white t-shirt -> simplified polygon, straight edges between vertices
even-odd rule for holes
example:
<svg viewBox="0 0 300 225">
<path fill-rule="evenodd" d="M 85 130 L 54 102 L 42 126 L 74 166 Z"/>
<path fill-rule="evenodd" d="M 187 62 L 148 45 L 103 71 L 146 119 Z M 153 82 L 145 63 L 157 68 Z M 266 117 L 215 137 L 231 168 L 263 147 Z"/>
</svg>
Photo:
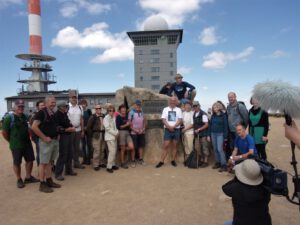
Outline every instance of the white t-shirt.
<svg viewBox="0 0 300 225">
<path fill-rule="evenodd" d="M 202 116 L 202 120 L 204 123 L 208 122 L 208 116 L 204 114 Z M 195 117 L 197 117 L 198 116 L 200 112 L 196 112 L 198 113 L 195 113 Z"/>
<path fill-rule="evenodd" d="M 181 120 L 182 118 L 182 113 L 181 109 L 177 107 L 173 108 L 173 109 L 168 106 L 169 107 L 165 107 L 163 110 L 161 118 L 166 120 L 166 121 L 169 125 L 170 126 L 174 126 L 180 118 Z M 180 125 L 176 127 L 176 128 L 180 128 Z"/>
<path fill-rule="evenodd" d="M 191 111 L 189 112 L 183 112 L 183 123 L 185 127 L 187 127 L 191 125 L 193 125 L 193 114 L 195 114 Z M 193 134 L 194 132 L 193 128 L 192 128 L 188 130 L 184 133 L 189 134 Z"/>
<path fill-rule="evenodd" d="M 81 127 L 80 124 L 81 118 L 83 115 L 83 111 L 84 110 L 80 109 L 79 105 L 72 106 L 74 105 L 70 104 L 69 103 L 68 117 L 71 122 L 71 124 L 75 127 L 76 131 L 81 131 Z"/>
</svg>

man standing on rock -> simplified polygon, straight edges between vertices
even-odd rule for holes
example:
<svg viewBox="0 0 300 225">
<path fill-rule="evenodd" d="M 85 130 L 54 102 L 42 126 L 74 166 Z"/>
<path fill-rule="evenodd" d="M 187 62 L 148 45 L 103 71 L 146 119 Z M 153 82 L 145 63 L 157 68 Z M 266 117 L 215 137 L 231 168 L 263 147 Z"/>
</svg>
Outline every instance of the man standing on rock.
<svg viewBox="0 0 300 225">
<path fill-rule="evenodd" d="M 162 114 L 161 118 L 164 125 L 164 138 L 163 149 L 161 157 L 161 161 L 156 165 L 156 169 L 164 165 L 164 161 L 168 153 L 168 150 L 170 147 L 172 155 L 172 160 L 171 162 L 172 166 L 176 167 L 177 165 L 175 159 L 176 161 L 176 156 L 177 150 L 176 148 L 177 142 L 180 138 L 180 125 L 182 122 L 182 112 L 180 108 L 176 107 L 177 103 L 177 98 L 173 96 L 169 100 L 169 106 L 164 108 Z"/>
</svg>

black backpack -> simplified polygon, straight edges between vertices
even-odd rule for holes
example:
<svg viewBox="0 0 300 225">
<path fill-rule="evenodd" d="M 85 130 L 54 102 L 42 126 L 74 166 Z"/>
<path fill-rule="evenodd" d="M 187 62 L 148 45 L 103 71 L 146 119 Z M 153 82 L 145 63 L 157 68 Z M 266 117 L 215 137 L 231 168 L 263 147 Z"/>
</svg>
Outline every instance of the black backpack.
<svg viewBox="0 0 300 225">
<path fill-rule="evenodd" d="M 200 160 L 198 152 L 195 150 L 193 150 L 190 154 L 188 158 L 186 159 L 185 164 L 188 168 L 192 168 L 195 169 L 199 168 L 200 164 Z"/>
</svg>

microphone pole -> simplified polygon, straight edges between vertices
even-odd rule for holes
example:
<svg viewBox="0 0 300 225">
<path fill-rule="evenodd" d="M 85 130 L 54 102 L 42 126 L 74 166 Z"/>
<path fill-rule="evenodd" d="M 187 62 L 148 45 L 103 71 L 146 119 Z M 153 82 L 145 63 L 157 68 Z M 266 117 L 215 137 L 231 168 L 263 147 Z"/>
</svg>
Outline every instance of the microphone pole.
<svg viewBox="0 0 300 225">
<path fill-rule="evenodd" d="M 290 142 L 292 153 L 292 160 L 290 163 L 292 166 L 294 170 L 295 174 L 295 176 L 293 176 L 294 190 L 294 192 L 291 200 L 289 196 L 287 196 L 287 198 L 288 200 L 293 203 L 299 205 L 299 210 L 300 212 L 300 178 L 298 174 L 297 167 L 297 163 L 295 155 L 295 143 L 291 141 Z M 285 119 L 286 123 L 288 126 L 292 126 L 292 118 L 289 114 L 285 113 Z M 295 200 L 294 202 L 294 198 L 297 198 L 298 200 L 298 204 Z"/>
</svg>

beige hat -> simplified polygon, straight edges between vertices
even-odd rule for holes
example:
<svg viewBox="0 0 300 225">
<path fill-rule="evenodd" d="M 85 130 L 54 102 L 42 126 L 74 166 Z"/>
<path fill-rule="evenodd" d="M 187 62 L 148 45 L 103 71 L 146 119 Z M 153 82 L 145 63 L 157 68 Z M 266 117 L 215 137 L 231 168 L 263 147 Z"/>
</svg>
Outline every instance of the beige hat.
<svg viewBox="0 0 300 225">
<path fill-rule="evenodd" d="M 235 173 L 236 176 L 239 181 L 245 184 L 255 186 L 261 184 L 263 181 L 263 176 L 262 176 L 260 167 L 256 161 L 252 159 L 247 159 L 242 162 L 238 164 L 234 167 Z"/>
</svg>

